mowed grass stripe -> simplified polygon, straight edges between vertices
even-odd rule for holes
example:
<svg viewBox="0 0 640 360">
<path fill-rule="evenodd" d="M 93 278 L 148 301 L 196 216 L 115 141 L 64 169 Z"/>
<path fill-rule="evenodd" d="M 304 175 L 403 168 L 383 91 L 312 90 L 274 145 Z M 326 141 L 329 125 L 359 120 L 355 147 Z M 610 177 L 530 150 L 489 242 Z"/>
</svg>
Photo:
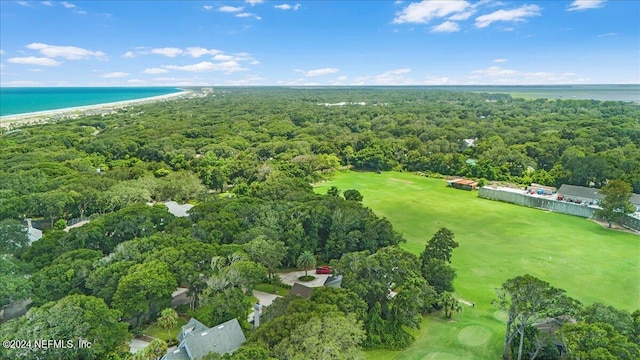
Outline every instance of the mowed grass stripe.
<svg viewBox="0 0 640 360">
<path fill-rule="evenodd" d="M 494 289 L 511 277 L 528 273 L 567 291 L 569 295 L 587 304 L 598 301 L 631 311 L 640 307 L 640 236 L 606 229 L 586 219 L 477 198 L 477 193 L 447 188 L 444 180 L 432 179 L 406 173 L 391 172 L 379 174 L 364 172 L 337 173 L 333 180 L 316 186 L 316 191 L 323 193 L 332 185 L 342 190 L 358 189 L 364 197 L 364 204 L 391 221 L 395 229 L 403 234 L 407 241 L 402 247 L 417 255 L 422 251 L 426 242 L 441 226 L 453 230 L 460 247 L 453 252 L 453 266 L 457 269 L 456 292 L 459 297 L 476 304 L 476 308 L 466 307 L 463 314 L 457 315 L 455 325 L 434 317 L 427 318 L 415 344 L 405 352 L 368 352 L 371 359 L 419 359 L 423 358 L 480 359 L 494 359 L 499 353 L 504 330 L 502 321 L 498 319 L 492 301 L 496 298 Z M 493 333 L 483 345 L 470 346 L 459 341 L 458 333 L 468 326 L 484 326 Z M 466 330 L 467 337 L 474 331 Z"/>
</svg>

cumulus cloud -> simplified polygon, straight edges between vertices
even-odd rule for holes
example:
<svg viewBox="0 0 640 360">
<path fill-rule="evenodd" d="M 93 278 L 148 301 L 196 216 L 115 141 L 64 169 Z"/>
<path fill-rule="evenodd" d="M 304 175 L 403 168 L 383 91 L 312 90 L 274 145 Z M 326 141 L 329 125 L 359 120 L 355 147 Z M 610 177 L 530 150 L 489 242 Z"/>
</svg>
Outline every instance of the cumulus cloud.
<svg viewBox="0 0 640 360">
<path fill-rule="evenodd" d="M 29 49 L 36 50 L 46 57 L 61 57 L 70 60 L 78 60 L 92 58 L 103 58 L 106 54 L 100 51 L 93 51 L 78 47 L 70 46 L 59 46 L 40 43 L 33 43 L 26 46 Z"/>
<path fill-rule="evenodd" d="M 157 48 L 151 49 L 151 53 L 162 55 L 169 57 L 175 57 L 178 55 L 183 53 L 183 49 L 168 47 L 164 47 L 166 48 Z"/>
<path fill-rule="evenodd" d="M 0 55 L 3 55 L 4 53 L 4 52 L 1 48 L 0 50 Z"/>
<path fill-rule="evenodd" d="M 252 61 L 251 60 L 250 65 L 259 65 L 260 63 L 260 61 L 254 60 L 255 61 Z"/>
<path fill-rule="evenodd" d="M 205 61 L 195 64 L 182 66 L 170 65 L 164 66 L 164 68 L 175 70 L 187 71 L 194 72 L 213 72 L 218 71 L 228 73 L 243 71 L 247 71 L 249 69 L 241 67 L 239 63 L 235 61 L 229 61 L 217 63 L 213 63 Z"/>
<path fill-rule="evenodd" d="M 135 54 L 131 51 L 127 51 L 123 56 L 123 57 L 128 58 L 135 58 Z"/>
<path fill-rule="evenodd" d="M 23 6 L 28 7 L 32 7 L 32 6 L 29 2 L 25 1 L 17 1 L 17 4 Z"/>
<path fill-rule="evenodd" d="M 498 59 L 494 59 L 493 62 L 496 63 L 504 63 L 508 61 L 508 59 L 502 58 L 496 58 Z"/>
<path fill-rule="evenodd" d="M 439 25 L 432 27 L 431 32 L 438 33 L 447 33 L 456 32 L 460 30 L 460 28 L 458 24 L 454 22 L 450 21 L 447 21 Z"/>
<path fill-rule="evenodd" d="M 162 68 L 147 68 L 141 73 L 148 74 L 155 74 L 168 73 L 169 71 L 169 70 Z"/>
<path fill-rule="evenodd" d="M 203 8 L 208 11 L 213 9 L 213 6 L 209 5 L 204 5 Z"/>
<path fill-rule="evenodd" d="M 339 72 L 339 69 L 335 68 L 323 68 L 319 69 L 316 69 L 304 72 L 305 76 L 310 77 L 320 76 L 337 73 Z"/>
<path fill-rule="evenodd" d="M 441 0 L 429 1 L 425 0 L 418 3 L 412 3 L 402 10 L 397 13 L 393 23 L 399 24 L 406 23 L 427 23 L 433 19 L 440 18 L 456 14 L 463 13 L 470 8 L 471 4 L 466 1 L 445 1 Z"/>
<path fill-rule="evenodd" d="M 66 1 L 63 1 L 62 4 L 65 8 L 76 8 L 77 6 L 73 4 Z"/>
<path fill-rule="evenodd" d="M 46 58 L 29 56 L 30 57 L 16 57 L 8 59 L 8 62 L 12 63 L 21 64 L 33 65 L 42 66 L 57 66 L 62 63 L 50 58 Z"/>
<path fill-rule="evenodd" d="M 189 47 L 184 50 L 185 55 L 188 55 L 192 57 L 197 58 L 204 55 L 215 55 L 221 53 L 221 51 L 216 49 L 208 49 L 200 47 Z"/>
<path fill-rule="evenodd" d="M 294 11 L 298 10 L 301 6 L 301 4 L 297 3 L 293 6 L 289 4 L 283 3 L 285 4 L 275 5 L 274 8 L 282 10 L 289 10 L 293 9 Z"/>
<path fill-rule="evenodd" d="M 498 21 L 509 22 L 521 22 L 526 21 L 526 18 L 536 16 L 540 16 L 540 8 L 536 5 L 523 5 L 521 7 L 509 10 L 499 10 L 489 14 L 482 15 L 476 18 L 475 26 L 479 28 L 483 28 L 487 27 L 493 23 Z"/>
<path fill-rule="evenodd" d="M 53 3 L 50 1 L 43 1 L 40 3 L 46 6 L 53 6 Z"/>
<path fill-rule="evenodd" d="M 235 12 L 239 12 L 243 10 L 245 8 L 243 7 L 226 6 L 222 6 L 218 8 L 218 11 L 223 12 L 231 13 Z"/>
<path fill-rule="evenodd" d="M 603 7 L 606 0 L 575 0 L 567 7 L 567 11 L 581 11 L 589 9 L 593 9 Z"/>
<path fill-rule="evenodd" d="M 263 3 L 264 0 L 244 0 L 252 6 Z"/>
<path fill-rule="evenodd" d="M 123 72 L 110 72 L 112 73 L 107 73 L 101 76 L 101 77 L 106 78 L 120 78 L 129 76 L 129 73 Z"/>
<path fill-rule="evenodd" d="M 439 76 L 430 75 L 426 76 L 424 81 L 423 84 L 426 85 L 446 85 L 451 84 L 451 79 L 445 76 Z"/>
</svg>

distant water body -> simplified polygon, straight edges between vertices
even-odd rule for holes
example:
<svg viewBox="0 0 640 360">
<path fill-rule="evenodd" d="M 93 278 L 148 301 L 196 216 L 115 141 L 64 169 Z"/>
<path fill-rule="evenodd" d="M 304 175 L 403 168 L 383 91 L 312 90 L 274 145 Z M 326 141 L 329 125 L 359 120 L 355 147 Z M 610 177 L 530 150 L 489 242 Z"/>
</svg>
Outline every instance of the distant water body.
<svg viewBox="0 0 640 360">
<path fill-rule="evenodd" d="M 178 88 L 164 87 L 66 87 L 30 88 L 0 87 L 0 116 L 13 115 L 40 111 L 55 110 L 73 107 L 92 105 L 145 98 L 169 94 L 182 91 Z"/>
</svg>

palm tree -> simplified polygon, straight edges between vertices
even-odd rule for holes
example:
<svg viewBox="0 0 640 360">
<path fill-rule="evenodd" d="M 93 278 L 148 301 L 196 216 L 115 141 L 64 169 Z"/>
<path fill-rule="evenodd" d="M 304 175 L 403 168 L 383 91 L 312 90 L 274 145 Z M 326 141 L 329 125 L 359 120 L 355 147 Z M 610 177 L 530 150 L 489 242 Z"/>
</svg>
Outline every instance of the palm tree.
<svg viewBox="0 0 640 360">
<path fill-rule="evenodd" d="M 307 271 L 311 268 L 315 267 L 316 263 L 316 260 L 313 254 L 308 251 L 305 251 L 298 257 L 297 262 L 297 267 L 302 270 L 302 269 L 305 270 L 305 277 L 308 276 Z"/>
</svg>

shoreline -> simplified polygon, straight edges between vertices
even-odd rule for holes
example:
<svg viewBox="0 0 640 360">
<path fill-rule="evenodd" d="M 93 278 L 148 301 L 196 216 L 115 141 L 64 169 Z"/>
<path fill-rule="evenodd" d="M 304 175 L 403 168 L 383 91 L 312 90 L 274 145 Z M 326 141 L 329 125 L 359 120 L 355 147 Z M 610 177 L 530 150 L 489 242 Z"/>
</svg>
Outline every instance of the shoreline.
<svg viewBox="0 0 640 360">
<path fill-rule="evenodd" d="M 180 89 L 182 91 L 173 93 L 150 97 L 89 105 L 80 106 L 26 113 L 11 115 L 0 116 L 0 128 L 5 128 L 9 129 L 21 126 L 25 126 L 45 123 L 72 118 L 76 118 L 80 116 L 104 114 L 127 106 L 143 104 L 182 97 L 193 92 L 192 90 Z"/>
</svg>

